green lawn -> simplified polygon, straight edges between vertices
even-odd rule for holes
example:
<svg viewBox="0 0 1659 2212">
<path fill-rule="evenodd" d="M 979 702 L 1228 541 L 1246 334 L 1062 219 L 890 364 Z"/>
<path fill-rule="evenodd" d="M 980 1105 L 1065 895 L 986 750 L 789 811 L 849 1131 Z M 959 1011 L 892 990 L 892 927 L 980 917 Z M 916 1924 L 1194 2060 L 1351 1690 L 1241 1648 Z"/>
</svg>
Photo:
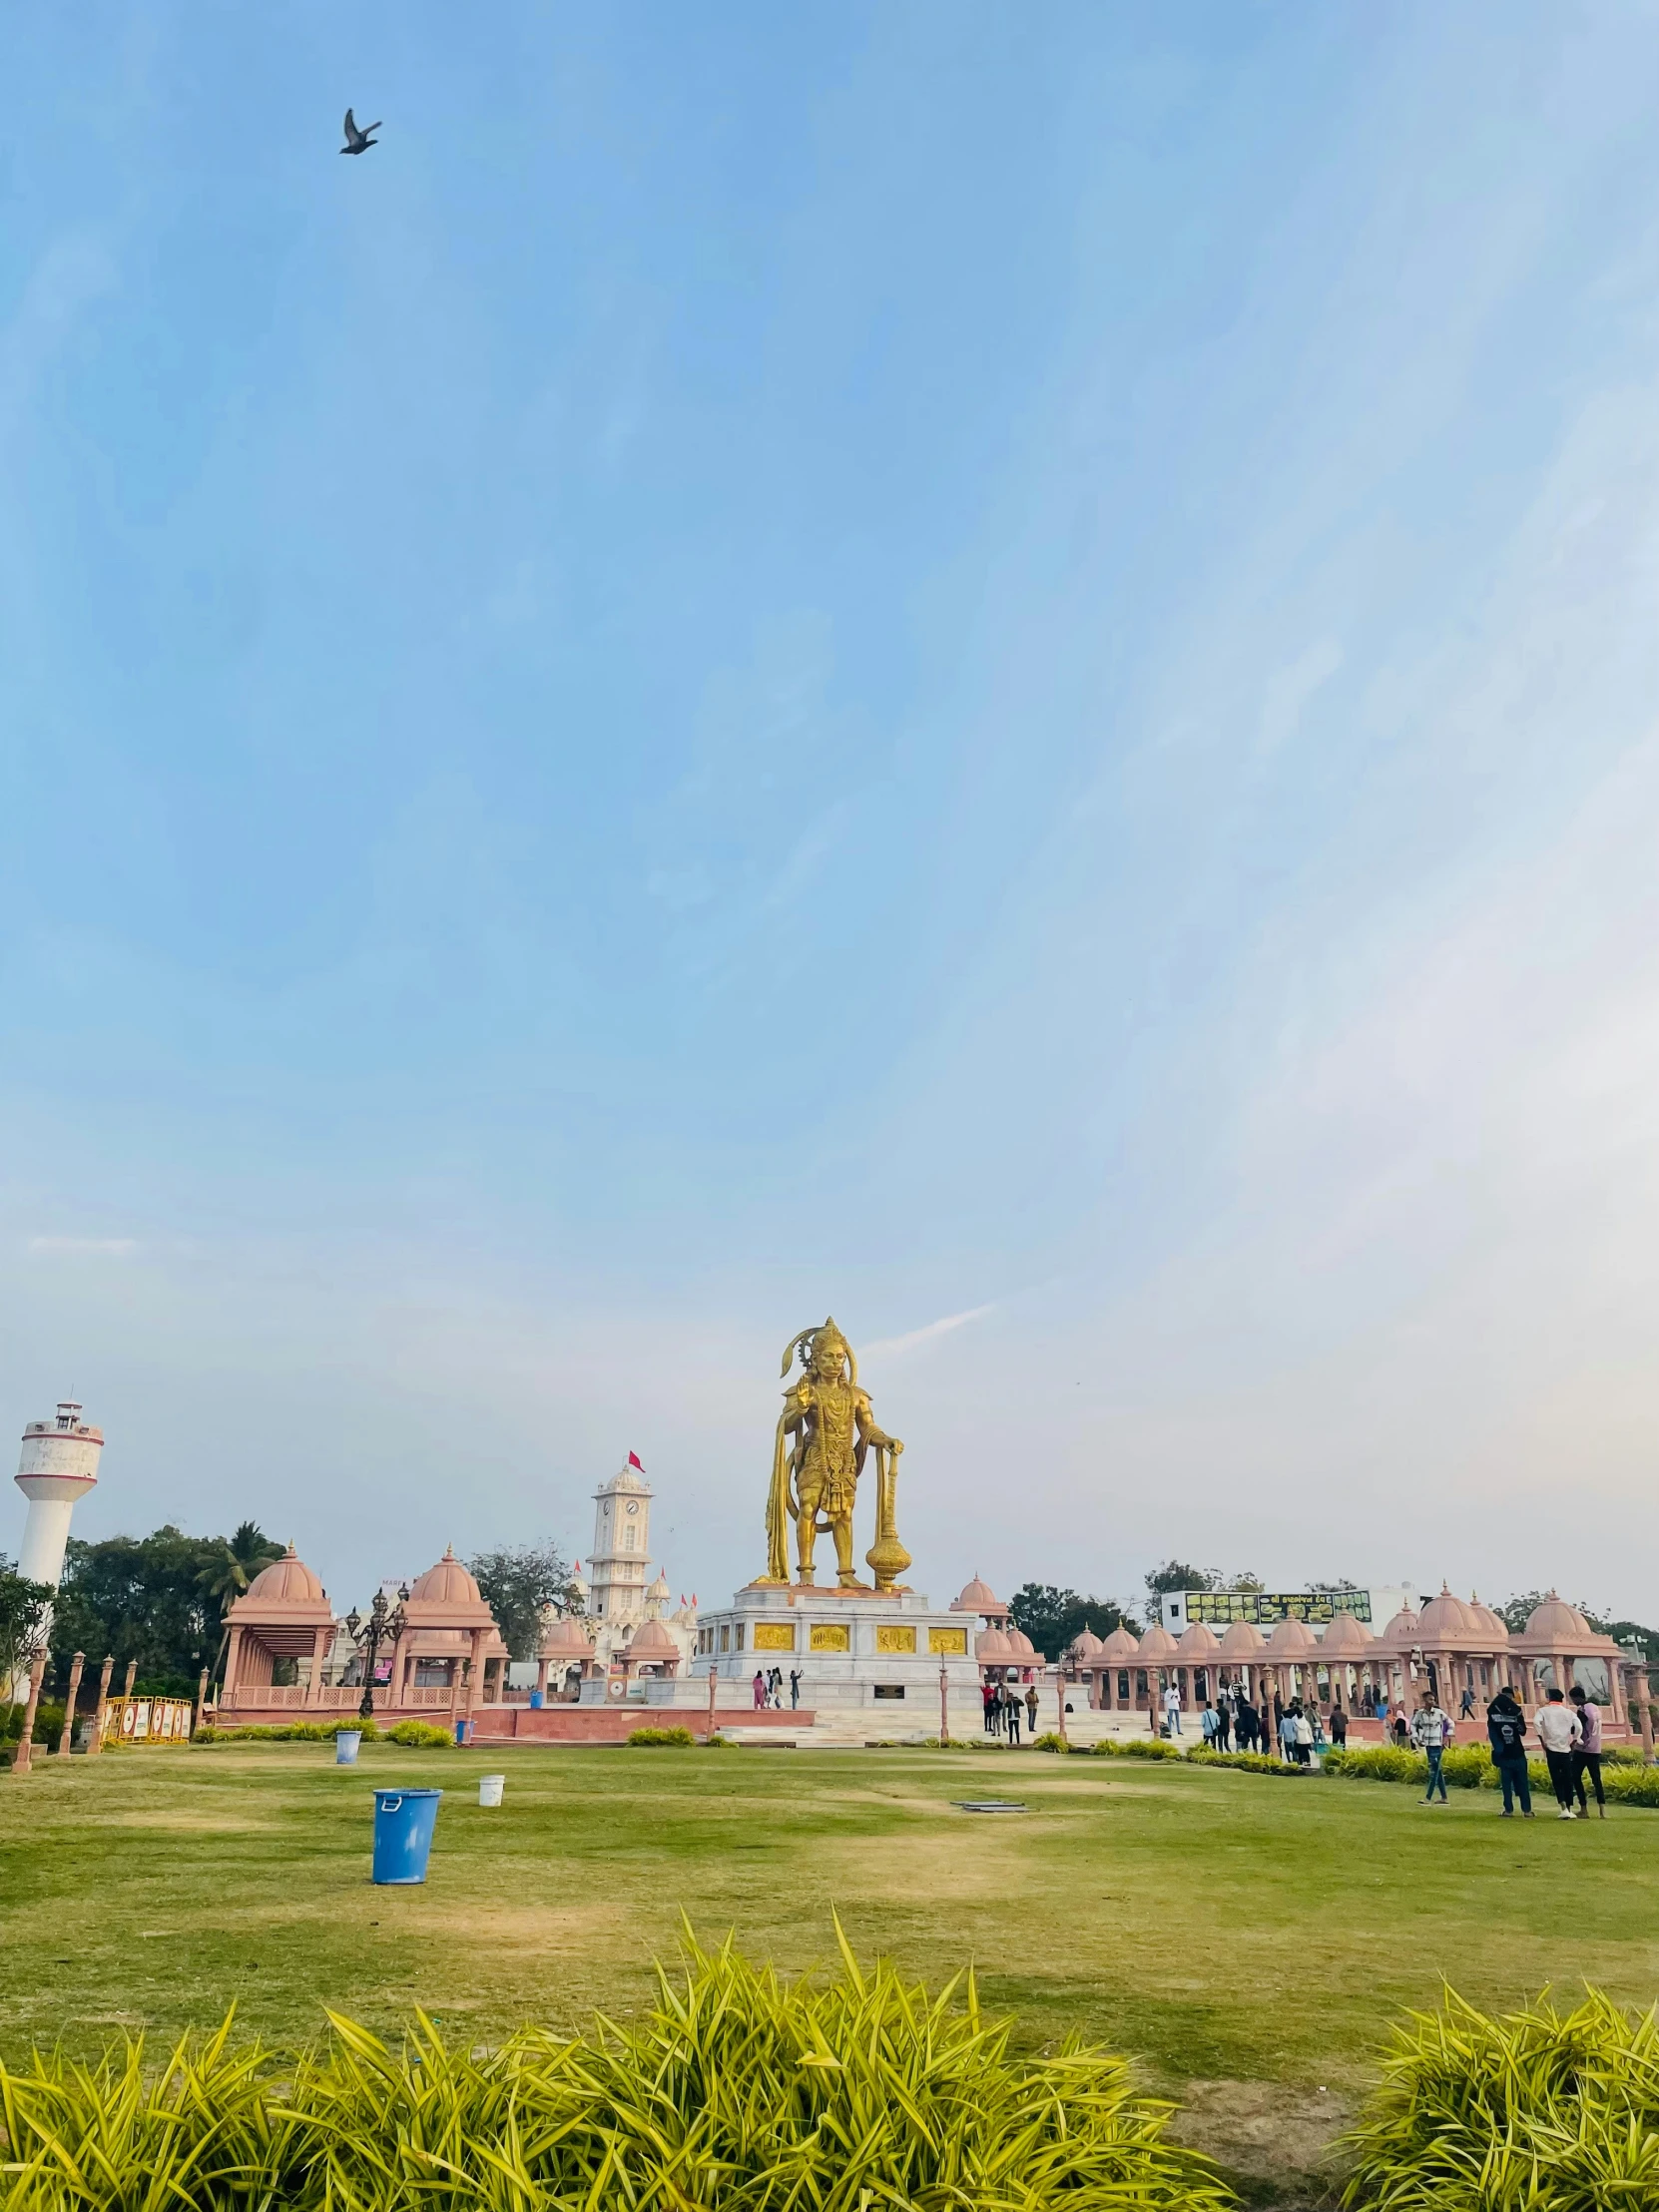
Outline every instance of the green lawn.
<svg viewBox="0 0 1659 2212">
<path fill-rule="evenodd" d="M 35 2038 L 95 2046 L 117 2025 L 172 2033 L 237 2006 L 243 2025 L 283 2040 L 310 2034 L 327 2004 L 384 2027 L 419 2001 L 457 2033 L 483 2041 L 527 2017 L 573 2027 L 595 2006 L 623 2012 L 643 1999 L 654 1955 L 672 1956 L 681 1912 L 710 1937 L 734 1928 L 750 1951 L 794 1969 L 829 1953 L 835 1907 L 854 1944 L 934 1981 L 971 1959 L 990 2000 L 1019 2012 L 1025 2043 L 1044 2044 L 1071 2028 L 1141 2055 L 1165 2084 L 1196 2077 L 1352 2090 L 1391 2013 L 1434 2001 L 1443 1976 L 1484 2006 L 1591 1979 L 1644 2005 L 1659 1992 L 1659 1813 L 1617 1812 L 1605 1824 L 1499 1821 L 1491 1793 L 1454 1793 L 1449 1811 L 1422 1811 L 1408 1789 L 1031 1755 L 565 1750 L 421 1754 L 365 1745 L 358 1771 L 334 1769 L 329 1747 L 298 1745 L 125 1754 L 40 1763 L 29 1778 L 0 1777 L 0 2050 L 15 2057 Z M 440 1782 L 446 1789 L 427 1886 L 378 1892 L 368 1883 L 371 1784 Z M 1026 1817 L 969 1817 L 949 1800 L 1001 1791 L 1027 1800 Z M 490 1813 L 475 1805 L 478 1774 L 507 1770 L 506 1806 Z"/>
</svg>

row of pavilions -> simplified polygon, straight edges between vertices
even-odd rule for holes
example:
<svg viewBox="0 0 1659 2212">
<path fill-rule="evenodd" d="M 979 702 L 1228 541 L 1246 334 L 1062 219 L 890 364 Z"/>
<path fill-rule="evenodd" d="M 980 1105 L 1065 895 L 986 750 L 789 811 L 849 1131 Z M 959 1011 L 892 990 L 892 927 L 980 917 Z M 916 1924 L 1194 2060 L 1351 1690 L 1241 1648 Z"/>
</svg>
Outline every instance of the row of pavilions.
<svg viewBox="0 0 1659 2212">
<path fill-rule="evenodd" d="M 1628 1726 L 1628 1698 L 1622 1672 L 1642 1665 L 1553 1591 L 1531 1611 L 1523 1630 L 1513 1634 L 1493 1608 L 1443 1589 L 1417 1611 L 1405 1606 L 1376 1634 L 1352 1613 L 1338 1611 L 1320 1635 L 1303 1619 L 1284 1618 L 1267 1632 L 1241 1619 L 1220 1631 L 1193 1621 L 1178 1639 L 1157 1623 L 1138 1636 L 1123 1624 L 1102 1638 L 1085 1628 L 1061 1657 L 1062 1672 L 1083 1692 L 1091 1709 L 1157 1718 L 1172 1684 L 1187 1707 L 1201 1707 L 1225 1689 L 1240 1690 L 1256 1704 L 1339 1706 L 1352 1716 L 1415 1704 L 1426 1690 L 1454 1715 L 1468 1702 L 1479 1716 L 1502 1686 L 1533 1704 L 1551 1687 L 1582 1688 L 1617 1730 Z M 988 1585 L 976 1576 L 955 1600 L 953 1609 L 978 1614 L 985 1623 L 975 1641 L 975 1657 L 987 1676 L 1024 1675 L 1043 1662 Z"/>
</svg>

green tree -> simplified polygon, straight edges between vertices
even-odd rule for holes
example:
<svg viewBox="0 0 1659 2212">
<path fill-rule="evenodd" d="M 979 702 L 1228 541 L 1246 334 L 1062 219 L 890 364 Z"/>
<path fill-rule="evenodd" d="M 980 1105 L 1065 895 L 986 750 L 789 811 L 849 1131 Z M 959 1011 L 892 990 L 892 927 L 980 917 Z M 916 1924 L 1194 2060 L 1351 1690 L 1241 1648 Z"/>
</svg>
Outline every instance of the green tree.
<svg viewBox="0 0 1659 2212">
<path fill-rule="evenodd" d="M 18 1574 L 14 1562 L 0 1554 L 0 1701 L 4 1701 L 15 1678 L 32 1664 L 40 1649 L 42 1625 L 54 1595 L 50 1587 Z"/>
<path fill-rule="evenodd" d="M 79 1648 L 93 1664 L 110 1654 L 120 1667 L 136 1660 L 140 1677 L 151 1690 L 193 1693 L 201 1667 L 212 1664 L 220 1631 L 220 1612 L 207 1587 L 221 1570 L 230 1545 L 226 1537 L 192 1538 L 170 1523 L 142 1538 L 118 1536 L 92 1544 L 71 1538 L 53 1615 L 51 1637 L 54 1683 L 61 1688 L 66 1683 L 71 1654 Z"/>
<path fill-rule="evenodd" d="M 1010 1600 L 1010 1616 L 1047 1660 L 1055 1661 L 1086 1627 L 1103 1638 L 1127 1618 L 1114 1600 L 1080 1596 L 1076 1591 L 1028 1582 Z"/>
<path fill-rule="evenodd" d="M 1152 1570 L 1145 1576 L 1145 1586 L 1148 1594 L 1144 1608 L 1144 1617 L 1149 1625 L 1158 1623 L 1162 1616 L 1161 1599 L 1166 1592 L 1192 1590 L 1205 1591 L 1221 1588 L 1223 1580 L 1219 1570 L 1199 1568 L 1171 1559 Z"/>
<path fill-rule="evenodd" d="M 573 1609 L 572 1570 L 557 1546 L 550 1544 L 540 1546 L 506 1547 L 480 1553 L 466 1562 L 489 1606 L 513 1660 L 534 1659 L 539 1644 L 543 1612 L 548 1605 L 561 1612 Z"/>
</svg>

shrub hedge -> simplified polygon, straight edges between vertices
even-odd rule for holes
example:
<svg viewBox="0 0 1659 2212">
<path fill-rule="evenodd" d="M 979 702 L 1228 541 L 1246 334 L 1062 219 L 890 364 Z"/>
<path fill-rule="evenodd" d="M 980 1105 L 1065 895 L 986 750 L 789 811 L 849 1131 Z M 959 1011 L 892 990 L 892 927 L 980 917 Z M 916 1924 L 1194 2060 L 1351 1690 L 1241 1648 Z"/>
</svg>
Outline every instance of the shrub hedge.
<svg viewBox="0 0 1659 2212">
<path fill-rule="evenodd" d="M 382 1732 L 374 1721 L 342 1720 L 326 1722 L 298 1722 L 282 1724 L 231 1726 L 207 1723 L 197 1730 L 192 1740 L 196 1744 L 261 1741 L 332 1742 L 338 1733 L 358 1730 L 365 1741 L 379 1740 Z"/>
<path fill-rule="evenodd" d="M 635 2025 L 600 2020 L 574 2040 L 527 2027 L 494 2051 L 451 2049 L 421 2014 L 396 2050 L 337 2014 L 323 2045 L 289 2055 L 231 2040 L 230 2021 L 206 2042 L 182 2042 L 155 2076 L 144 2071 L 142 2043 L 129 2037 L 89 2067 L 51 2050 L 0 2076 L 0 2107 L 9 2161 L 0 2200 L 9 2212 L 247 2212 L 280 2205 L 287 2212 L 536 2212 L 536 2208 L 628 2212 L 848 2212 L 984 2206 L 1023 2212 L 1070 2205 L 1091 2212 L 1222 2212 L 1235 2200 L 1208 2159 L 1167 2139 L 1170 2106 L 1135 2094 L 1125 2060 L 1072 2041 L 1047 2058 L 1010 2055 L 1011 2022 L 982 2015 L 971 1973 L 933 1994 L 902 1981 L 890 1964 L 861 1967 L 841 1940 L 842 1969 L 831 1982 L 787 1981 L 726 1945 L 711 1954 L 690 1944 L 682 1978 L 661 1977 L 656 2006 Z"/>
<path fill-rule="evenodd" d="M 692 1732 L 683 1726 L 667 1727 L 646 1727 L 633 1730 L 627 1738 L 628 1746 L 693 1748 L 696 1740 Z"/>
<path fill-rule="evenodd" d="M 1227 1767 L 1249 1772 L 1285 1777 L 1309 1778 L 1316 1770 L 1276 1759 L 1266 1754 L 1251 1752 L 1218 1752 L 1199 1745 L 1186 1754 L 1189 1762 L 1206 1766 Z"/>
</svg>

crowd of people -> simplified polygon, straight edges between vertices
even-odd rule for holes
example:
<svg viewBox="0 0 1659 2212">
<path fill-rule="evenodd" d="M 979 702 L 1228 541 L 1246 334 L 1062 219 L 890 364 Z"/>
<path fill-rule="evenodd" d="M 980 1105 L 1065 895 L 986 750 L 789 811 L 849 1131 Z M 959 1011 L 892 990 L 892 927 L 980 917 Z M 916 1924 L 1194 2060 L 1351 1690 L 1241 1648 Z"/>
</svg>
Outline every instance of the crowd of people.
<svg viewBox="0 0 1659 2212">
<path fill-rule="evenodd" d="M 1201 1709 L 1200 1730 L 1205 1747 L 1219 1751 L 1266 1752 L 1271 1740 L 1286 1763 L 1307 1767 L 1328 1747 L 1342 1749 L 1348 1739 L 1349 1717 L 1343 1706 L 1334 1703 L 1327 1722 L 1318 1704 L 1274 1695 L 1270 1709 L 1253 1703 L 1242 1683 L 1221 1686 Z M 1580 1686 L 1568 1694 L 1550 1686 L 1530 1723 L 1544 1756 L 1561 1819 L 1587 1818 L 1590 1792 L 1604 1819 L 1601 1710 Z M 1443 1767 L 1444 1752 L 1455 1742 L 1455 1724 L 1430 1691 L 1421 1695 L 1416 1712 L 1372 1694 L 1368 1685 L 1360 1712 L 1383 1722 L 1385 1739 L 1423 1753 L 1428 1764 L 1424 1805 L 1448 1803 Z M 1532 1818 L 1526 1715 L 1512 1688 L 1504 1686 L 1491 1701 L 1487 1713 L 1487 1740 L 1503 1798 L 1502 1817 L 1512 1817 L 1517 1801 L 1522 1818 Z M 984 1732 L 1018 1746 L 1023 1728 L 1035 1737 L 1039 1706 L 1038 1687 L 1004 1680 L 982 1684 Z M 752 1681 L 755 1709 L 783 1709 L 786 1678 L 781 1667 L 756 1671 Z M 1184 1734 L 1181 1692 L 1173 1681 L 1163 1693 L 1164 1736 Z M 792 1668 L 787 1678 L 790 1708 L 799 1708 L 802 1673 Z M 1460 1717 L 1471 1718 L 1473 1701 L 1465 1691 Z"/>
<path fill-rule="evenodd" d="M 755 1710 L 782 1709 L 784 1702 L 785 1676 L 783 1670 L 776 1665 L 769 1670 L 756 1669 L 752 1685 Z M 792 1668 L 788 1677 L 789 1703 L 792 1710 L 800 1707 L 801 1670 Z"/>
<path fill-rule="evenodd" d="M 1004 1680 L 999 1682 L 986 1682 L 982 1687 L 985 1734 L 1004 1738 L 1012 1745 L 1019 1745 L 1022 1722 L 1034 1738 L 1036 1733 L 1039 1702 L 1036 1684 L 1028 1684 L 1022 1693 L 1018 1684 Z"/>
</svg>

